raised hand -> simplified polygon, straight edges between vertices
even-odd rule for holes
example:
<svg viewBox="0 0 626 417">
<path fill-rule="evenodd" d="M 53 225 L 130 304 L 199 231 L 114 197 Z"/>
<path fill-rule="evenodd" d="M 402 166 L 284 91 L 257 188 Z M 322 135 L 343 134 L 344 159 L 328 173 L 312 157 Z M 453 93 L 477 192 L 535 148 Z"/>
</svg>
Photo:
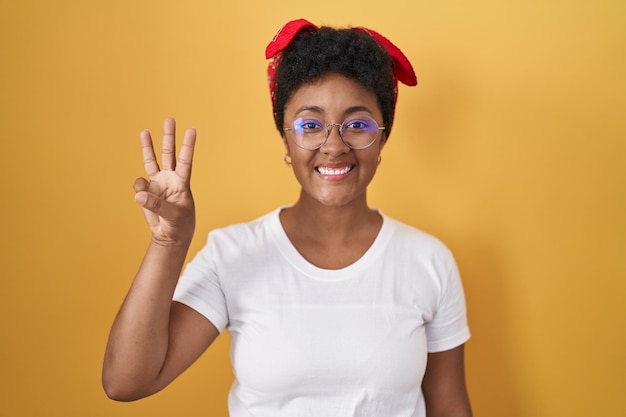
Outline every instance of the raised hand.
<svg viewBox="0 0 626 417">
<path fill-rule="evenodd" d="M 191 170 L 196 137 L 196 131 L 192 128 L 186 130 L 178 158 L 176 158 L 175 119 L 169 118 L 164 120 L 163 133 L 163 142 L 161 156 L 162 168 L 158 164 L 150 132 L 146 129 L 140 133 L 140 139 L 144 164 L 148 179 L 139 178 L 134 182 L 135 198 L 136 202 L 143 207 L 145 218 L 151 230 L 153 242 L 164 245 L 171 245 L 190 244 L 195 228 L 195 213 L 194 202 L 190 187 Z"/>
</svg>

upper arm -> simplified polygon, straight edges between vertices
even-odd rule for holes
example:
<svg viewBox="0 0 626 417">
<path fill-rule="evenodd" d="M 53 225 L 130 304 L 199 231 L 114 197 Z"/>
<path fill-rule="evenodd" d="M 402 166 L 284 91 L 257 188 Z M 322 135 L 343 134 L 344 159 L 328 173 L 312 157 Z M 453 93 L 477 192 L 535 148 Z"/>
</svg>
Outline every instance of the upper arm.
<svg viewBox="0 0 626 417">
<path fill-rule="evenodd" d="M 200 356 L 212 343 L 220 334 L 219 330 L 206 318 L 195 310 L 179 302 L 173 302 L 171 307 L 169 327 L 169 336 L 167 354 L 159 376 L 157 391 L 168 385 L 171 382 L 200 357 Z"/>
<path fill-rule="evenodd" d="M 428 354 L 428 360 L 422 386 L 428 417 L 471 417 L 472 414 L 466 387 L 464 365 L 464 344 L 450 350 Z"/>
</svg>

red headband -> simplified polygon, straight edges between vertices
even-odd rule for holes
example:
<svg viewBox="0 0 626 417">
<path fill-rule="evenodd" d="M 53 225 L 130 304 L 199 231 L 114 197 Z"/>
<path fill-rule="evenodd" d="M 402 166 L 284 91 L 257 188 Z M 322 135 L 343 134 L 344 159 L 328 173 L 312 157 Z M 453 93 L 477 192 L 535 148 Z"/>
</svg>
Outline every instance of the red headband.
<svg viewBox="0 0 626 417">
<path fill-rule="evenodd" d="M 304 19 L 297 19 L 289 22 L 282 27 L 268 45 L 265 53 L 266 59 L 270 59 L 268 70 L 269 85 L 274 113 L 276 115 L 275 84 L 275 80 L 276 64 L 280 55 L 284 49 L 300 31 L 309 28 L 313 30 L 319 29 L 317 26 Z M 378 43 L 384 49 L 388 52 L 392 59 L 394 82 L 394 106 L 397 99 L 398 90 L 397 85 L 399 81 L 409 86 L 413 86 L 417 85 L 417 79 L 411 64 L 402 51 L 386 38 L 373 30 L 362 27 L 355 28 L 361 30 L 371 35 Z"/>
</svg>

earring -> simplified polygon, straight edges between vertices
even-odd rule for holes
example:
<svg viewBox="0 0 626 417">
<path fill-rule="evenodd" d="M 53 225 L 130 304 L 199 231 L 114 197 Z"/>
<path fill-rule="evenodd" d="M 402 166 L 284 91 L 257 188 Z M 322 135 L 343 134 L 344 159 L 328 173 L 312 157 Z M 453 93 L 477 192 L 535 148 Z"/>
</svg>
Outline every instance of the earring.
<svg viewBox="0 0 626 417">
<path fill-rule="evenodd" d="M 378 164 L 380 164 L 382 160 L 382 157 L 379 153 L 378 158 Z"/>
<path fill-rule="evenodd" d="M 286 153 L 285 154 L 283 160 L 288 167 L 291 167 L 292 165 L 291 157 Z"/>
</svg>

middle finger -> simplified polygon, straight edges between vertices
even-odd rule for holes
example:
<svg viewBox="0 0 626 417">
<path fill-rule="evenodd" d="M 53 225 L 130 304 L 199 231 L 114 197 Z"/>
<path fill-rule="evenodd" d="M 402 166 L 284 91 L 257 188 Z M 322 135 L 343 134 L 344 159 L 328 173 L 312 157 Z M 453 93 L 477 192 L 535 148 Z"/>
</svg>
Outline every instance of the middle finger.
<svg viewBox="0 0 626 417">
<path fill-rule="evenodd" d="M 174 118 L 167 118 L 164 120 L 163 131 L 162 158 L 162 164 L 163 170 L 175 170 L 176 166 L 175 155 L 176 151 L 175 146 L 175 130 L 176 126 Z"/>
</svg>

